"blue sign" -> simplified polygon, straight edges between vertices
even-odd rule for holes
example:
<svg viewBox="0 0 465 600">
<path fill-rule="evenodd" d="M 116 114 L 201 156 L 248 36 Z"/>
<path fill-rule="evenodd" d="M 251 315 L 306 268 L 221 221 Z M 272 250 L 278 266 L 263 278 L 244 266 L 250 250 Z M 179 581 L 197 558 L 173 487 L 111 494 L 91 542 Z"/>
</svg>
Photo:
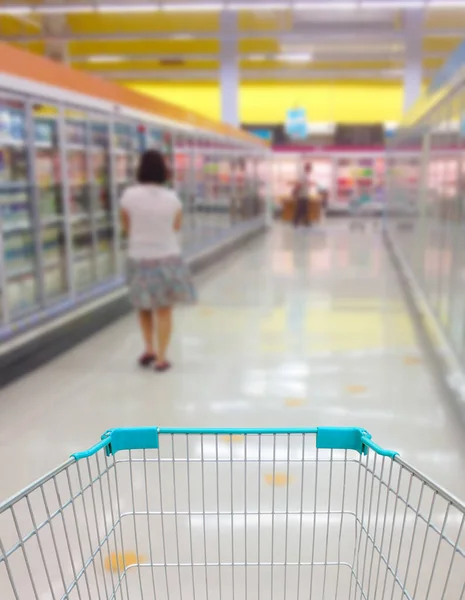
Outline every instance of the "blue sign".
<svg viewBox="0 0 465 600">
<path fill-rule="evenodd" d="M 272 132 L 270 129 L 260 128 L 253 128 L 248 131 L 259 138 L 267 141 L 272 141 Z"/>
<path fill-rule="evenodd" d="M 291 138 L 296 139 L 303 139 L 307 137 L 308 133 L 308 126 L 307 119 L 306 110 L 302 108 L 294 108 L 287 111 L 285 127 L 285 131 Z"/>
</svg>

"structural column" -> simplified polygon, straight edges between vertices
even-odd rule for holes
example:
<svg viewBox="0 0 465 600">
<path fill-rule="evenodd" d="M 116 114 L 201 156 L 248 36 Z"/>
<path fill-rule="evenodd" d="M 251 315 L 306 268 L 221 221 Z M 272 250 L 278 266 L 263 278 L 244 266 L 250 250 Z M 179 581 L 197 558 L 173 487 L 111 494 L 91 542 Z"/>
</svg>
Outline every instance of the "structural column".
<svg viewBox="0 0 465 600">
<path fill-rule="evenodd" d="M 63 3 L 59 0 L 47 0 L 47 5 L 50 9 L 50 13 L 42 15 L 41 22 L 42 35 L 45 41 L 45 55 L 49 58 L 58 62 L 69 63 L 68 46 L 66 38 L 69 32 L 67 16 L 59 10 L 57 12 L 53 11 L 56 7 L 61 8 Z"/>
<path fill-rule="evenodd" d="M 237 127 L 240 123 L 239 112 L 239 96 L 240 80 L 238 46 L 238 20 L 237 13 L 233 11 L 222 11 L 220 15 L 220 64 L 219 73 L 220 91 L 221 117 L 222 121 Z"/>
<path fill-rule="evenodd" d="M 422 54 L 422 41 L 423 19 L 424 15 L 422 10 L 404 10 L 404 17 L 405 54 L 404 89 L 404 100 L 403 107 L 405 112 L 409 110 L 421 95 L 423 75 Z"/>
</svg>

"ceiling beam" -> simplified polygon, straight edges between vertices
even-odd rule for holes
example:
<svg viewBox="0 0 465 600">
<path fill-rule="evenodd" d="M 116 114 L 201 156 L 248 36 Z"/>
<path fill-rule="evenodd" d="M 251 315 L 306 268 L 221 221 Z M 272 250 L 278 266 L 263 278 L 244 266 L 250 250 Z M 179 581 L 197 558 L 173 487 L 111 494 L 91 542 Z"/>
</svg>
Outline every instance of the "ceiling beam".
<svg viewBox="0 0 465 600">
<path fill-rule="evenodd" d="M 42 41 L 49 39 L 58 39 L 69 42 L 90 41 L 139 41 L 143 39 L 150 40 L 190 40 L 217 40 L 220 35 L 219 31 L 207 32 L 201 32 L 185 30 L 174 32 L 137 31 L 135 32 L 107 34 L 102 33 L 92 34 L 77 34 L 70 32 L 63 36 L 34 34 L 7 36 L 2 36 L 2 40 L 6 42 L 24 43 Z M 364 28 L 349 28 L 347 34 L 341 37 L 341 32 L 337 29 L 333 31 L 316 27 L 312 27 L 306 32 L 306 40 L 323 40 L 330 41 L 329 36 L 339 41 L 344 38 L 354 39 L 354 37 L 366 39 L 381 40 L 379 39 L 399 40 L 403 39 L 403 32 L 398 30 L 385 30 L 378 35 Z M 241 39 L 267 39 L 279 37 L 281 41 L 297 42 L 302 40 L 302 33 L 296 34 L 283 29 L 273 31 L 240 31 L 237 36 Z M 463 30 L 460 35 L 463 37 Z"/>
<path fill-rule="evenodd" d="M 241 81 L 251 80 L 256 81 L 274 81 L 278 83 L 284 80 L 289 81 L 348 80 L 379 80 L 394 81 L 401 80 L 403 75 L 403 69 L 346 70 L 316 71 L 278 69 L 267 72 L 260 70 L 249 70 L 241 72 Z M 183 70 L 177 71 L 169 70 L 165 71 L 153 70 L 144 70 L 139 73 L 133 70 L 124 71 L 103 71 L 98 74 L 109 79 L 131 82 L 148 81 L 152 82 L 167 81 L 195 81 L 218 82 L 218 75 L 216 70 L 195 70 L 189 71 Z M 428 78 L 432 75 L 432 71 L 425 71 L 424 77 Z"/>
<path fill-rule="evenodd" d="M 188 61 L 199 60 L 219 60 L 219 53 L 182 53 L 184 52 L 142 54 L 124 52 L 120 53 L 114 52 L 107 55 L 103 53 L 93 53 L 74 55 L 70 56 L 70 61 L 74 63 L 87 63 L 97 66 L 100 64 L 105 68 L 105 63 L 111 62 L 118 63 L 128 63 L 147 62 L 161 60 L 179 59 Z M 341 51 L 339 52 L 325 53 L 320 50 L 315 50 L 313 60 L 309 63 L 331 63 L 336 61 L 343 62 L 362 62 L 394 60 L 403 60 L 405 51 L 391 52 L 371 50 L 364 52 L 355 53 Z M 261 53 L 243 53 L 238 56 L 242 62 L 247 60 L 257 62 L 275 61 L 279 60 L 275 53 L 264 53 L 265 58 L 258 60 L 253 58 Z M 440 58 L 446 58 L 449 54 L 448 50 L 443 52 L 423 52 L 423 59 Z M 106 60 L 113 57 L 122 59 L 118 61 Z M 98 59 L 99 55 L 103 57 L 101 61 L 95 60 L 89 60 L 93 58 Z"/>
<path fill-rule="evenodd" d="M 70 32 L 64 35 L 46 35 L 36 34 L 5 36 L 0 37 L 3 42 L 25 43 L 52 40 L 57 40 L 69 42 L 90 41 L 139 41 L 143 39 L 150 40 L 217 40 L 220 32 L 201 32 L 189 30 L 180 30 L 176 32 L 163 32 L 145 31 L 125 33 L 106 34 L 102 33 L 92 34 L 77 34 Z M 404 31 L 395 29 L 384 30 L 377 35 L 365 28 L 347 28 L 346 34 L 341 36 L 339 29 L 332 30 L 319 27 L 311 27 L 307 32 L 305 36 L 307 40 L 319 40 L 329 42 L 333 39 L 339 41 L 346 39 L 389 41 L 404 40 Z M 284 42 L 297 42 L 302 40 L 302 33 L 297 34 L 286 30 L 277 30 L 273 31 L 239 31 L 238 35 L 240 39 L 268 39 L 277 37 Z M 446 29 L 438 29 L 424 30 L 424 38 L 439 38 L 456 37 L 462 39 L 464 33 L 462 28 L 448 28 Z"/>
</svg>

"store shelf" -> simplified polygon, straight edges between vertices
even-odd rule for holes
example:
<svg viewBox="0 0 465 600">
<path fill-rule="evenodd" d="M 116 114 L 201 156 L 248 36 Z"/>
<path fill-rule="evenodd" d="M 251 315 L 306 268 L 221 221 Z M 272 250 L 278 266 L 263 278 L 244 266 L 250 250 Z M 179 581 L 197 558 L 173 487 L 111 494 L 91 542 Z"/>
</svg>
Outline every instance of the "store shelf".
<svg viewBox="0 0 465 600">
<path fill-rule="evenodd" d="M 35 148 L 38 149 L 56 149 L 52 142 L 46 141 L 36 141 L 34 145 Z"/>
<path fill-rule="evenodd" d="M 62 215 L 54 215 L 56 216 L 51 216 L 43 218 L 41 218 L 41 226 L 46 227 L 48 227 L 56 225 L 61 224 L 64 222 L 64 216 Z"/>
<path fill-rule="evenodd" d="M 44 268 L 48 270 L 50 270 L 56 268 L 62 268 L 63 264 L 63 263 L 62 259 L 58 258 L 53 258 L 55 259 L 51 259 L 44 261 Z"/>
<path fill-rule="evenodd" d="M 133 154 L 133 150 L 129 149 L 118 148 L 114 148 L 112 151 L 113 154 L 117 156 L 130 156 Z"/>
<path fill-rule="evenodd" d="M 8 182 L 0 181 L 0 194 L 5 191 L 8 192 L 18 192 L 26 190 L 29 186 L 28 182 L 22 181 L 14 182 Z"/>
<path fill-rule="evenodd" d="M 0 147 L 6 147 L 25 148 L 26 145 L 24 140 L 20 140 L 12 138 L 3 138 L 5 139 L 0 139 Z"/>
<path fill-rule="evenodd" d="M 75 151 L 84 152 L 88 149 L 87 148 L 86 144 L 72 143 L 66 143 L 66 147 L 67 151 Z"/>
<path fill-rule="evenodd" d="M 31 230 L 32 226 L 31 221 L 20 221 L 12 223 L 4 223 L 2 229 L 3 233 L 8 234 L 14 233 L 27 230 Z"/>
<path fill-rule="evenodd" d="M 16 279 L 26 277 L 24 276 L 35 274 L 36 270 L 36 266 L 26 265 L 25 266 L 16 268 L 11 270 L 7 269 L 6 274 L 7 281 L 15 280 Z"/>
<path fill-rule="evenodd" d="M 77 180 L 71 180 L 69 183 L 70 188 L 74 188 L 72 189 L 78 188 L 82 188 L 87 186 L 88 184 L 86 180 L 87 179 L 81 179 Z"/>
<path fill-rule="evenodd" d="M 74 252 L 74 262 L 79 262 L 93 258 L 92 257 L 92 249 L 86 248 L 87 249 L 79 250 Z"/>
<path fill-rule="evenodd" d="M 84 213 L 82 214 L 72 215 L 69 220 L 72 225 L 86 222 L 91 220 L 91 214 L 89 213 Z"/>
</svg>

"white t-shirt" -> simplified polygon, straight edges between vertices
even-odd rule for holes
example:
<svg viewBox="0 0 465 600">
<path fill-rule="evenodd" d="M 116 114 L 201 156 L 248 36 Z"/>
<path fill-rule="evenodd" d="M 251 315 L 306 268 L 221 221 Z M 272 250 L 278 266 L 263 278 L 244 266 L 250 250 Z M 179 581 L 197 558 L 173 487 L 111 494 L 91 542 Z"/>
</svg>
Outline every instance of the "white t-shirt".
<svg viewBox="0 0 465 600">
<path fill-rule="evenodd" d="M 179 255 L 181 251 L 176 234 L 173 228 L 176 215 L 181 210 L 182 205 L 175 192 L 169 189 L 153 184 L 138 184 L 126 189 L 121 199 L 121 208 L 128 213 L 130 220 L 129 245 L 128 253 L 129 257 L 136 260 L 147 259 L 155 259 Z"/>
</svg>

